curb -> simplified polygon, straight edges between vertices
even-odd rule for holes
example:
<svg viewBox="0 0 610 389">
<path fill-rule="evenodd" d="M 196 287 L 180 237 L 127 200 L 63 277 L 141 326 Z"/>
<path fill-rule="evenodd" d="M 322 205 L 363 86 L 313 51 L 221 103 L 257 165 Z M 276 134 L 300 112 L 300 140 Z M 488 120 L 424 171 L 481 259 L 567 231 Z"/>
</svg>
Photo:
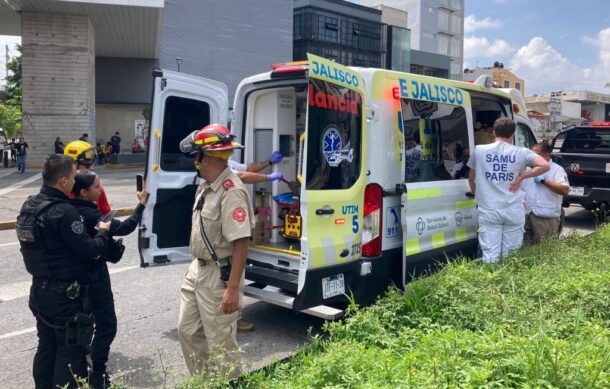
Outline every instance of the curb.
<svg viewBox="0 0 610 389">
<path fill-rule="evenodd" d="M 117 217 L 128 216 L 132 214 L 134 209 L 133 207 L 125 207 L 127 208 L 122 208 L 114 209 L 114 211 L 117 211 Z M 0 221 L 0 231 L 11 230 L 15 228 L 15 225 L 16 221 Z"/>
</svg>

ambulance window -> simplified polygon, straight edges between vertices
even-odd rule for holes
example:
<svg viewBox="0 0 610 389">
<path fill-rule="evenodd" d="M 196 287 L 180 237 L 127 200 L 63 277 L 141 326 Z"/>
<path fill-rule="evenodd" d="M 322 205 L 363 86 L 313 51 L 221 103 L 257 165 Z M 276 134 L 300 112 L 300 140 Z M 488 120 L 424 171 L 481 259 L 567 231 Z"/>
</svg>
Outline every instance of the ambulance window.
<svg viewBox="0 0 610 389">
<path fill-rule="evenodd" d="M 470 152 L 468 138 L 468 130 L 465 110 L 461 107 L 442 103 L 403 99 L 402 106 L 405 143 L 405 182 L 420 182 L 466 178 L 465 165 Z"/>
<path fill-rule="evenodd" d="M 309 82 L 308 110 L 306 188 L 312 190 L 348 189 L 360 178 L 361 165 L 362 107 L 360 94 L 349 89 L 338 85 L 311 78 Z"/>
<path fill-rule="evenodd" d="M 185 155 L 179 151 L 179 144 L 182 139 L 194 130 L 200 129 L 204 126 L 210 123 L 210 108 L 208 104 L 204 102 L 175 96 L 171 96 L 166 99 L 163 124 L 163 128 L 161 138 L 161 169 L 168 171 L 193 171 L 193 157 Z"/>
<path fill-rule="evenodd" d="M 530 128 L 526 125 L 522 123 L 517 123 L 515 143 L 518 146 L 525 147 L 530 149 L 536 144 L 536 140 Z"/>
<path fill-rule="evenodd" d="M 493 143 L 495 140 L 493 134 L 493 125 L 496 119 L 509 116 L 510 110 L 510 100 L 502 99 L 490 94 L 476 93 L 470 92 L 474 122 L 474 140 L 475 145 Z"/>
</svg>

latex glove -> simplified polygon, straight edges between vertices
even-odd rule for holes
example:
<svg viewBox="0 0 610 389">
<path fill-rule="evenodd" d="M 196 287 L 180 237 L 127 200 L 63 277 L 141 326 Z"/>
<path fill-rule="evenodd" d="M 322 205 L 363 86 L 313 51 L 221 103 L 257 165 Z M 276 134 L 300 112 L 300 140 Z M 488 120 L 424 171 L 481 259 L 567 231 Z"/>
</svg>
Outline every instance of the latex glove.
<svg viewBox="0 0 610 389">
<path fill-rule="evenodd" d="M 268 181 L 272 181 L 283 180 L 284 178 L 283 174 L 280 172 L 275 172 L 268 175 L 267 174 Z"/>
<path fill-rule="evenodd" d="M 275 164 L 281 162 L 283 159 L 283 155 L 278 151 L 274 151 L 271 156 L 269 160 L 272 164 Z"/>
<path fill-rule="evenodd" d="M 534 182 L 537 184 L 542 184 L 542 180 L 546 179 L 543 177 L 545 176 L 537 176 L 535 177 L 534 178 Z"/>
</svg>

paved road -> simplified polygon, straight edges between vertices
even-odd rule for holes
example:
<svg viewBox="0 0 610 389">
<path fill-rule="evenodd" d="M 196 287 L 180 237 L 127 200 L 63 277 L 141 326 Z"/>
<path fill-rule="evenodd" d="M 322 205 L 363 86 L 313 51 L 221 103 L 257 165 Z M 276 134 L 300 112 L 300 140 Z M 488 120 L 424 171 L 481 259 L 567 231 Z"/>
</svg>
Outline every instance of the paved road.
<svg viewBox="0 0 610 389">
<path fill-rule="evenodd" d="M 185 378 L 186 372 L 177 338 L 176 326 L 179 302 L 179 287 L 187 265 L 181 264 L 145 269 L 140 268 L 135 233 L 126 238 L 126 253 L 120 264 L 110 265 L 119 321 L 118 335 L 111 352 L 110 368 L 118 379 L 136 388 L 161 387 L 165 383 L 172 386 Z M 13 231 L 0 231 L 0 248 L 3 264 L 0 274 L 0 388 L 17 388 L 32 387 L 31 365 L 36 346 L 35 321 L 26 305 L 30 278 L 25 271 Z M 243 359 L 250 368 L 257 368 L 295 352 L 308 340 L 307 331 L 311 326 L 316 332 L 321 326 L 322 320 L 246 298 L 243 316 L 257 323 L 255 332 L 238 335 L 238 341 L 244 351 Z M 14 220 L 21 204 L 28 195 L 36 192 L 41 183 L 34 172 L 22 176 L 12 174 L 3 176 L 4 169 L 0 169 L 0 220 Z M 135 205 L 136 201 L 134 191 L 136 170 L 106 170 L 98 169 L 113 208 Z M 566 230 L 587 233 L 594 230 L 593 217 L 583 210 L 573 207 L 567 210 Z"/>
</svg>

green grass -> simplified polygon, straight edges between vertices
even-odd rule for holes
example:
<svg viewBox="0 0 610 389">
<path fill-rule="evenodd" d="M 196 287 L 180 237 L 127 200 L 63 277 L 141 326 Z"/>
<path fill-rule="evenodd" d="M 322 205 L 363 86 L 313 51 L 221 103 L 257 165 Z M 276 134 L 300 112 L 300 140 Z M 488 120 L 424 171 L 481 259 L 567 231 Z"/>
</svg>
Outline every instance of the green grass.
<svg viewBox="0 0 610 389">
<path fill-rule="evenodd" d="M 487 265 L 461 260 L 454 262 L 435 275 L 410 283 L 406 293 L 393 289 L 374 305 L 365 309 L 351 308 L 351 314 L 346 320 L 326 324 L 327 337 L 313 337 L 310 345 L 284 363 L 277 363 L 245 377 L 239 387 L 254 388 L 416 388 L 472 387 L 495 388 L 505 387 L 548 388 L 610 388 L 610 227 L 606 226 L 590 237 L 559 240 L 521 251 L 497 264 Z M 210 387 L 191 379 L 189 387 Z"/>
</svg>

